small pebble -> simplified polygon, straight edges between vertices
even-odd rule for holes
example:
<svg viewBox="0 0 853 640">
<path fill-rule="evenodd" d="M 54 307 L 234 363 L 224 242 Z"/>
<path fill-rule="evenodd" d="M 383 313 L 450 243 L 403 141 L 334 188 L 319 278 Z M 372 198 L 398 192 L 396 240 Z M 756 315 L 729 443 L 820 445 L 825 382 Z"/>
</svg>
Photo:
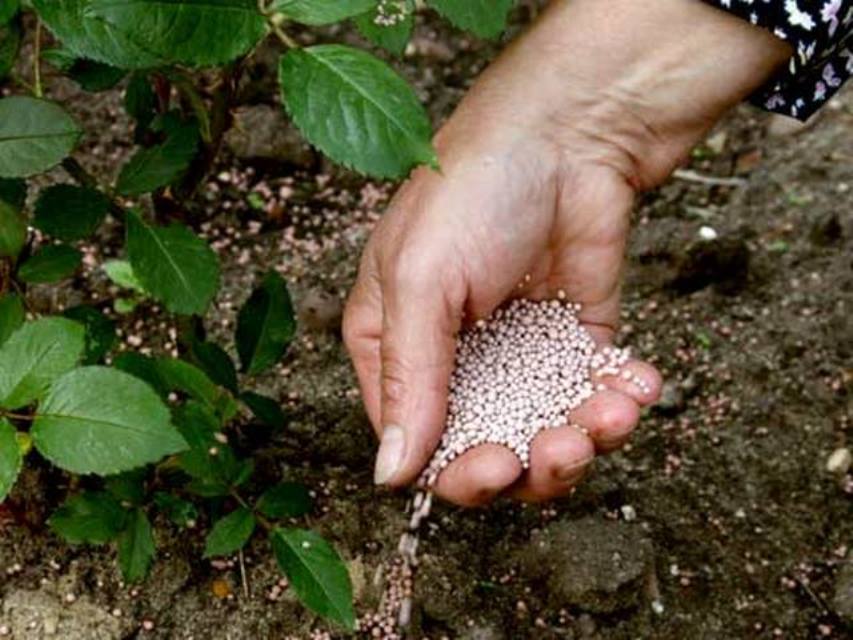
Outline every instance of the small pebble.
<svg viewBox="0 0 853 640">
<path fill-rule="evenodd" d="M 636 520 L 637 516 L 635 508 L 631 505 L 623 505 L 620 509 L 622 516 L 625 521 L 630 522 Z"/>
<path fill-rule="evenodd" d="M 701 239 L 707 241 L 712 241 L 717 239 L 718 235 L 717 231 L 713 228 L 709 226 L 702 226 L 699 230 L 698 234 Z"/>
<path fill-rule="evenodd" d="M 834 474 L 843 475 L 849 471 L 853 462 L 853 456 L 849 448 L 842 447 L 835 450 L 828 458 L 826 462 L 826 467 L 827 471 Z"/>
</svg>

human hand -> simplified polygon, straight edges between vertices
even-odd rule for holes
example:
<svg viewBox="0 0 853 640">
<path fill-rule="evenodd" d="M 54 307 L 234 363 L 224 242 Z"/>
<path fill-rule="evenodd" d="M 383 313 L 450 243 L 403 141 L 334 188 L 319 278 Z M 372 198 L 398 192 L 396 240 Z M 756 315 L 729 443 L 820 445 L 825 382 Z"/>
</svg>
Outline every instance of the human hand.
<svg viewBox="0 0 853 640">
<path fill-rule="evenodd" d="M 369 417 L 383 441 L 376 467 L 376 481 L 399 487 L 414 480 L 428 461 L 443 432 L 457 331 L 465 324 L 486 316 L 511 297 L 548 298 L 563 289 L 570 300 L 582 303 L 581 319 L 601 345 L 611 341 L 619 313 L 619 283 L 634 191 L 661 182 L 722 111 L 766 75 L 788 52 L 770 37 L 696 2 L 618 0 L 605 8 L 592 0 L 572 3 L 557 2 L 531 33 L 516 44 L 484 74 L 436 138 L 442 172 L 421 169 L 404 185 L 368 242 L 344 319 L 345 339 L 355 364 Z M 436 493 L 461 505 L 478 505 L 506 491 L 525 500 L 541 500 L 564 494 L 578 481 L 596 453 L 620 447 L 637 424 L 641 407 L 656 400 L 661 380 L 655 368 L 635 360 L 627 366 L 649 385 L 646 391 L 615 377 L 601 381 L 607 386 L 569 417 L 589 433 L 565 426 L 540 432 L 532 445 L 530 468 L 525 472 L 512 452 L 495 444 L 476 447 L 453 462 L 439 477 Z M 723 34 L 741 47 L 736 64 L 754 59 L 754 76 L 732 72 L 725 82 L 712 82 L 714 69 L 703 62 L 674 84 L 661 80 L 660 74 L 673 74 L 672 59 L 690 53 L 690 47 L 716 42 Z M 684 50 L 684 33 L 670 45 L 658 36 L 639 43 L 642 19 L 669 28 L 692 25 L 701 16 L 709 32 Z M 596 50 L 608 37 L 619 43 L 609 60 Z M 643 66 L 630 62 L 644 46 L 655 52 Z M 617 17 L 607 13 L 621 4 L 625 12 Z M 647 83 L 653 94 L 640 93 Z"/>
</svg>

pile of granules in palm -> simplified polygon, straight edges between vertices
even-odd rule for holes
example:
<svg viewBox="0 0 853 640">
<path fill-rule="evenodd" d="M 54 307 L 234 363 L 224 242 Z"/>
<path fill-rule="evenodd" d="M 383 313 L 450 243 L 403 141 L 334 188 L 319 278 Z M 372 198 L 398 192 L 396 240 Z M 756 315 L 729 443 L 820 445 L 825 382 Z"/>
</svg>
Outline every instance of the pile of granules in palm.
<svg viewBox="0 0 853 640">
<path fill-rule="evenodd" d="M 411 589 L 417 563 L 418 533 L 421 523 L 429 514 L 432 502 L 432 489 L 440 474 L 453 460 L 475 446 L 487 443 L 503 445 L 515 453 L 524 468 L 529 466 L 531 445 L 536 435 L 544 429 L 569 425 L 569 414 L 605 386 L 600 380 L 607 376 L 620 376 L 648 393 L 648 384 L 625 367 L 630 357 L 629 350 L 606 346 L 600 349 L 579 319 L 580 305 L 566 301 L 562 291 L 557 299 L 542 301 L 518 299 L 458 335 L 455 368 L 451 378 L 446 426 L 439 446 L 419 479 L 420 489 L 409 504 L 410 519 L 408 529 L 401 537 L 398 548 L 406 581 L 405 589 L 389 579 L 389 589 L 396 594 L 405 593 L 402 599 L 395 599 L 397 624 L 406 627 L 412 611 Z M 385 610 L 385 616 L 390 617 L 393 611 Z M 377 636 L 391 640 L 397 636 Z"/>
<path fill-rule="evenodd" d="M 515 300 L 458 336 L 454 371 L 450 382 L 448 411 L 445 430 L 439 446 L 419 480 L 419 488 L 407 508 L 410 518 L 407 529 L 399 540 L 398 555 L 385 567 L 383 597 L 377 610 L 359 617 L 358 637 L 383 640 L 402 640 L 412 615 L 414 582 L 418 561 L 419 529 L 432 508 L 434 485 L 442 471 L 456 458 L 477 445 L 491 443 L 504 445 L 515 453 L 525 469 L 529 466 L 531 445 L 536 435 L 543 429 L 569 425 L 569 414 L 603 387 L 602 377 L 620 376 L 647 393 L 648 385 L 625 367 L 630 357 L 627 349 L 608 347 L 599 348 L 579 319 L 580 305 L 566 301 L 562 292 L 557 299 L 545 301 Z"/>
<path fill-rule="evenodd" d="M 628 349 L 608 347 L 599 350 L 593 338 L 579 320 L 580 305 L 558 299 L 542 301 L 518 299 L 459 335 L 453 372 L 450 384 L 446 427 L 439 446 L 421 478 L 421 486 L 431 486 L 445 467 L 454 459 L 476 445 L 488 443 L 503 445 L 514 452 L 526 469 L 529 464 L 531 443 L 542 429 L 569 425 L 568 415 L 604 386 L 593 379 L 618 374 L 646 391 L 647 384 L 624 367 L 630 357 Z"/>
</svg>

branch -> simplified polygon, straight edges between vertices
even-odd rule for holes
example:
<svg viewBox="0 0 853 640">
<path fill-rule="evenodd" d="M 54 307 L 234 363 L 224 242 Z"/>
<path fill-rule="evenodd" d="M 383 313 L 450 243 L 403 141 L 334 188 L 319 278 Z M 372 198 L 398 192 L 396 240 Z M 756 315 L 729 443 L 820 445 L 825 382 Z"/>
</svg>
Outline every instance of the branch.
<svg viewBox="0 0 853 640">
<path fill-rule="evenodd" d="M 10 283 L 21 300 L 27 312 L 36 317 L 41 316 L 38 312 L 31 304 L 26 295 L 26 292 L 19 282 L 16 281 L 14 277 L 11 277 Z"/>
<path fill-rule="evenodd" d="M 293 49 L 300 48 L 300 45 L 287 34 L 280 25 L 271 20 L 270 21 L 270 25 L 275 36 L 286 46 Z"/>
<path fill-rule="evenodd" d="M 268 532 L 273 531 L 276 527 L 268 520 L 254 509 L 239 493 L 236 489 L 231 489 L 229 493 L 238 503 L 242 507 L 252 511 L 258 523 Z"/>
<path fill-rule="evenodd" d="M 34 94 L 37 98 L 43 98 L 43 93 L 41 78 L 40 64 L 41 46 L 42 23 L 40 18 L 37 17 L 34 43 L 33 64 L 34 86 L 33 90 Z"/>
<path fill-rule="evenodd" d="M 242 58 L 224 68 L 211 96 L 211 104 L 208 114 L 208 139 L 194 159 L 185 175 L 172 193 L 180 201 L 185 201 L 191 198 L 211 171 L 221 150 L 225 134 L 230 129 L 233 120 L 232 111 L 238 80 L 242 71 Z M 203 105 L 193 105 L 202 109 Z"/>
<path fill-rule="evenodd" d="M 34 415 L 16 413 L 3 410 L 0 410 L 0 417 L 15 419 L 17 420 L 32 421 L 36 418 Z"/>
<path fill-rule="evenodd" d="M 691 170 L 679 169 L 672 173 L 673 178 L 705 185 L 738 187 L 745 186 L 747 183 L 746 179 L 734 177 L 720 177 L 704 175 Z"/>
</svg>

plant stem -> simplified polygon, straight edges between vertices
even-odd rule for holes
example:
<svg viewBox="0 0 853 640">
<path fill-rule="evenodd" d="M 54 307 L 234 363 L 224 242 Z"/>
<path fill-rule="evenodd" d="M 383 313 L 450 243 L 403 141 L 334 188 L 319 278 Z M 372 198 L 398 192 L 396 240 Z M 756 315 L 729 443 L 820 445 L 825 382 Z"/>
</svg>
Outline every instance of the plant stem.
<svg viewBox="0 0 853 640">
<path fill-rule="evenodd" d="M 255 511 L 249 503 L 240 495 L 236 489 L 231 489 L 230 494 L 243 508 L 251 510 L 254 514 L 257 521 L 268 533 L 272 531 L 276 528 L 272 523 L 263 516 Z"/>
<path fill-rule="evenodd" d="M 0 410 L 0 417 L 9 418 L 18 420 L 33 421 L 35 418 L 35 416 L 26 414 L 21 414 L 3 410 Z"/>
<path fill-rule="evenodd" d="M 231 489 L 230 494 L 241 506 L 247 509 L 251 509 L 251 507 L 247 501 L 240 495 L 236 489 Z"/>
<path fill-rule="evenodd" d="M 241 548 L 238 555 L 239 559 L 239 563 L 244 597 L 248 599 L 250 595 L 249 588 L 247 573 L 245 568 L 244 553 Z"/>
<path fill-rule="evenodd" d="M 33 90 L 34 94 L 37 98 L 43 98 L 43 92 L 41 80 L 40 60 L 41 50 L 41 43 L 42 25 L 41 20 L 39 17 L 36 22 L 34 46 L 33 63 L 34 86 Z"/>
<path fill-rule="evenodd" d="M 98 186 L 96 180 L 77 160 L 72 157 L 66 157 L 61 163 L 63 168 L 72 178 L 82 186 L 91 188 L 95 188 Z"/>
<path fill-rule="evenodd" d="M 171 83 L 186 100 L 195 114 L 198 121 L 200 133 L 203 141 L 207 144 L 211 144 L 211 126 L 210 119 L 203 100 L 198 90 L 192 80 L 185 73 L 178 71 L 166 72 L 167 76 Z"/>
<path fill-rule="evenodd" d="M 294 40 L 282 29 L 280 25 L 276 24 L 271 21 L 268 21 L 271 27 L 273 32 L 279 40 L 289 48 L 295 49 L 300 48 L 300 45 Z"/>
<path fill-rule="evenodd" d="M 26 296 L 26 293 L 23 287 L 12 277 L 10 282 L 15 291 L 20 298 L 26 310 L 34 316 L 39 317 L 40 315 L 32 306 Z"/>
<path fill-rule="evenodd" d="M 17 74 L 15 73 L 11 73 L 10 76 L 13 82 L 19 85 L 34 95 L 36 92 L 35 87 Z"/>
<path fill-rule="evenodd" d="M 242 70 L 242 58 L 222 69 L 220 76 L 212 91 L 210 108 L 208 114 L 208 138 L 194 159 L 182 180 L 173 190 L 174 197 L 182 206 L 195 195 L 200 186 L 212 170 L 223 144 L 225 133 L 231 128 L 233 121 L 232 110 L 238 83 Z"/>
</svg>

